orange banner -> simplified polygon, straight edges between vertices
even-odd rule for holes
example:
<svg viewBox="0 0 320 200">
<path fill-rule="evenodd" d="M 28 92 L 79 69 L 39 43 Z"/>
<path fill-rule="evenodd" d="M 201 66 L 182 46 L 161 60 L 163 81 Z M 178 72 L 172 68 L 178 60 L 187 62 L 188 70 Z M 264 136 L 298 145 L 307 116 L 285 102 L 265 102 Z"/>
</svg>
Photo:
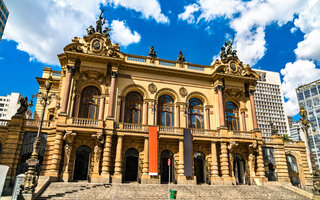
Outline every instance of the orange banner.
<svg viewBox="0 0 320 200">
<path fill-rule="evenodd" d="M 149 175 L 158 175 L 158 171 L 157 173 L 158 167 L 157 165 L 158 161 L 158 142 L 157 127 L 154 127 L 150 126 L 149 129 Z"/>
</svg>

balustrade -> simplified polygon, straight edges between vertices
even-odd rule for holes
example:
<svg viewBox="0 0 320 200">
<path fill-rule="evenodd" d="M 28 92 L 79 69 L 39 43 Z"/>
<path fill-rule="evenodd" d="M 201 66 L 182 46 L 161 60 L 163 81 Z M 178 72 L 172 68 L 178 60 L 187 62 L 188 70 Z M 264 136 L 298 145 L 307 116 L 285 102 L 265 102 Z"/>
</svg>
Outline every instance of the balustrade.
<svg viewBox="0 0 320 200">
<path fill-rule="evenodd" d="M 24 120 L 24 126 L 27 127 L 39 127 L 40 125 L 40 120 L 36 119 L 28 119 Z M 51 124 L 51 121 L 47 120 L 44 120 L 42 124 L 42 128 L 49 128 Z"/>
<path fill-rule="evenodd" d="M 97 127 L 98 125 L 99 120 L 90 119 L 86 118 L 72 118 L 72 125 L 82 126 Z"/>
<path fill-rule="evenodd" d="M 0 120 L 0 126 L 7 126 L 8 120 Z"/>
<path fill-rule="evenodd" d="M 127 131 L 140 131 L 144 132 L 148 131 L 148 126 L 147 126 L 140 124 L 124 123 L 119 123 L 116 125 L 116 129 Z"/>
</svg>

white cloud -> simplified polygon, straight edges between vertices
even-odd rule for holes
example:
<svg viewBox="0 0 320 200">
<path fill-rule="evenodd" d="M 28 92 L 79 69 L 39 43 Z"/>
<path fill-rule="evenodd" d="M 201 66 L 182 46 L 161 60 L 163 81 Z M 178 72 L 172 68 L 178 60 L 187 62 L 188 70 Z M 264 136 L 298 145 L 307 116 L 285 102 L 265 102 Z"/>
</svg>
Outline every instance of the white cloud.
<svg viewBox="0 0 320 200">
<path fill-rule="evenodd" d="M 140 34 L 135 31 L 132 33 L 130 29 L 126 26 L 124 21 L 113 20 L 111 24 L 111 37 L 112 41 L 116 42 L 125 47 L 133 43 L 137 43 L 139 42 L 141 38 Z"/>
<path fill-rule="evenodd" d="M 111 5 L 117 6 L 121 6 L 127 9 L 132 9 L 138 12 L 141 12 L 144 18 L 148 19 L 151 18 L 155 19 L 157 23 L 168 23 L 170 22 L 168 17 L 164 15 L 161 11 L 161 8 L 159 2 L 156 0 L 149 0 L 145 1 L 139 0 L 105 0 L 105 2 Z"/>
<path fill-rule="evenodd" d="M 276 23 L 280 26 L 288 22 L 293 20 L 294 14 L 298 13 L 305 8 L 306 2 L 298 0 L 279 1 L 277 0 L 253 1 L 229 0 L 231 1 L 219 0 L 199 0 L 195 3 L 185 6 L 185 11 L 179 15 L 185 15 L 189 17 L 181 18 L 189 23 L 193 22 L 198 24 L 202 18 L 207 22 L 211 21 L 219 17 L 223 17 L 230 20 L 230 27 L 236 31 L 235 46 L 238 50 L 239 58 L 246 63 L 253 65 L 264 56 L 266 49 L 265 35 L 264 31 L 267 26 L 273 23 Z M 198 7 L 199 16 L 197 19 L 193 19 L 195 12 L 189 14 L 187 8 L 192 5 L 194 7 Z"/>
<path fill-rule="evenodd" d="M 284 94 L 284 97 L 288 99 L 289 100 L 285 103 L 287 114 L 291 116 L 298 114 L 299 110 L 295 89 L 297 88 L 299 84 L 305 84 L 316 80 L 319 79 L 320 75 L 320 69 L 316 68 L 315 64 L 311 61 L 305 60 L 298 60 L 293 63 L 290 62 L 286 64 L 285 68 L 281 70 L 281 74 L 284 76 L 282 85 L 282 89 Z"/>
<path fill-rule="evenodd" d="M 304 40 L 298 43 L 298 46 L 294 51 L 298 58 L 307 59 L 317 60 L 320 61 L 320 28 L 319 30 L 315 30 L 309 33 L 305 34 L 304 39 Z"/>
<path fill-rule="evenodd" d="M 189 23 L 194 23 L 195 21 L 194 22 L 195 17 L 194 17 L 193 13 L 198 11 L 199 10 L 199 6 L 196 4 L 192 4 L 184 7 L 185 11 L 185 12 L 178 15 L 178 19 L 185 20 Z"/>
<path fill-rule="evenodd" d="M 18 43 L 17 49 L 27 52 L 30 57 L 30 61 L 36 60 L 46 64 L 54 65 L 58 65 L 58 61 L 57 54 L 62 53 L 64 46 L 70 43 L 72 38 L 76 36 L 81 36 L 86 34 L 86 29 L 90 24 L 94 25 L 98 14 L 100 14 L 99 5 L 103 0 L 72 0 L 52 0 L 40 1 L 26 0 L 22 1 L 16 0 L 11 0 L 6 3 L 10 13 L 3 38 L 8 40 L 12 40 Z M 131 36 L 122 44 L 129 45 L 130 41 L 136 44 L 137 40 L 138 33 L 134 32 L 132 38 Z M 113 35 L 119 34 L 123 36 L 122 32 L 118 33 L 116 28 L 113 33 Z"/>
</svg>

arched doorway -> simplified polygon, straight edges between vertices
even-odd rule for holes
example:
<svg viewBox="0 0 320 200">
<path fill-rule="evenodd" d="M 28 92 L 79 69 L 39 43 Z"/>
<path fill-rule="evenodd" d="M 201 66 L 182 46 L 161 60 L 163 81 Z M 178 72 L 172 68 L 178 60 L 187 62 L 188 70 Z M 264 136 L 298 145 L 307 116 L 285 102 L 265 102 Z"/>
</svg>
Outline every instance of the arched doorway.
<svg viewBox="0 0 320 200">
<path fill-rule="evenodd" d="M 73 180 L 88 180 L 88 173 L 90 164 L 91 152 L 91 148 L 85 145 L 81 145 L 83 146 L 78 147 L 76 151 L 75 165 L 74 168 Z"/>
<path fill-rule="evenodd" d="M 138 179 L 138 169 L 139 157 L 139 153 L 136 149 L 132 148 L 131 148 L 127 150 L 125 154 L 125 169 L 124 182 L 128 182 L 137 181 Z"/>
<path fill-rule="evenodd" d="M 293 156 L 289 154 L 288 155 L 287 153 L 286 158 L 288 169 L 289 177 L 291 182 L 293 186 L 297 186 L 300 187 L 301 185 L 300 179 L 299 176 L 299 171 L 298 166 L 296 160 L 297 159 Z"/>
<path fill-rule="evenodd" d="M 245 184 L 245 163 L 243 158 L 240 154 L 236 154 L 234 157 L 234 164 L 233 162 L 234 169 L 234 173 L 236 181 L 237 186 L 239 184 Z"/>
<path fill-rule="evenodd" d="M 173 173 L 174 167 L 174 163 L 173 154 L 172 152 L 168 150 L 164 150 L 161 154 L 161 161 L 160 165 L 161 171 L 161 183 L 168 183 L 169 181 L 169 172 L 168 159 L 170 158 L 171 163 L 170 168 L 170 182 L 173 182 L 174 178 L 174 171 Z"/>
<path fill-rule="evenodd" d="M 200 152 L 196 152 L 194 155 L 194 173 L 196 177 L 197 184 L 200 184 L 205 182 L 205 158 L 204 154 Z"/>
</svg>

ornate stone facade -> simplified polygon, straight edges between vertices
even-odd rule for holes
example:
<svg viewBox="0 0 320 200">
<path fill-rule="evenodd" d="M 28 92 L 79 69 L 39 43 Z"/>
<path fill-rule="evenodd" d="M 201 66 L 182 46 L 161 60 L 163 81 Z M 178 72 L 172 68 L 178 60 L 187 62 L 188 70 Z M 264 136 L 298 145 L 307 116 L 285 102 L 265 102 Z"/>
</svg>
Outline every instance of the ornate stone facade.
<svg viewBox="0 0 320 200">
<path fill-rule="evenodd" d="M 60 102 L 54 102 L 52 106 L 46 109 L 43 133 L 47 134 L 46 146 L 40 176 L 46 176 L 52 179 L 65 181 L 82 180 L 105 183 L 137 182 L 142 183 L 168 183 L 168 168 L 165 163 L 168 158 L 172 160 L 171 181 L 178 184 L 195 184 L 199 183 L 216 184 L 266 184 L 276 181 L 289 184 L 291 179 L 285 155 L 291 154 L 297 161 L 299 183 L 303 188 L 312 185 L 303 142 L 285 143 L 278 135 L 263 139 L 257 127 L 253 97 L 253 91 L 259 77 L 248 65 L 244 64 L 237 58 L 236 52 L 228 42 L 220 60 L 216 60 L 210 65 L 198 65 L 185 62 L 164 60 L 154 56 L 139 56 L 122 53 L 118 44 L 113 44 L 105 34 L 88 30 L 88 35 L 82 38 L 74 38 L 71 43 L 64 48 L 64 53 L 58 55 L 61 65 L 61 73 L 45 67 L 42 78 L 37 78 L 40 86 L 39 92 L 44 90 L 44 80 L 51 75 L 54 79 L 54 87 L 51 91 L 61 98 L 61 108 L 56 107 Z M 36 131 L 42 111 L 41 106 L 36 105 L 35 119 L 29 120 L 17 115 L 10 121 L 0 121 L 0 140 L 2 147 L 0 163 L 10 167 L 5 186 L 12 185 L 17 172 L 17 166 L 21 159 L 21 150 L 24 134 L 28 131 Z M 157 126 L 158 134 L 158 175 L 149 175 L 149 141 L 148 126 Z M 193 139 L 193 176 L 184 177 L 183 128 L 190 128 Z M 265 152 L 270 152 L 274 162 Z M 268 163 L 274 165 L 270 169 Z"/>
</svg>

